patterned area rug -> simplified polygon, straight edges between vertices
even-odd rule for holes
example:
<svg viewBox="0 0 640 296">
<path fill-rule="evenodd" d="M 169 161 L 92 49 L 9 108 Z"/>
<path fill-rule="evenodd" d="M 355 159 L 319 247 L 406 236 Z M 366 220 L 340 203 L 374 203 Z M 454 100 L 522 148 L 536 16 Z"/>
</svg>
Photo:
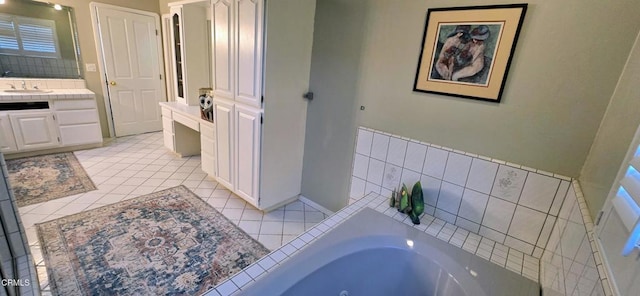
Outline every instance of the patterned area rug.
<svg viewBox="0 0 640 296">
<path fill-rule="evenodd" d="M 212 207 L 182 185 L 132 199 L 36 225 L 53 294 L 69 295 L 190 295 L 203 293 L 217 284 L 270 252 L 265 247 L 245 233 Z"/>
<path fill-rule="evenodd" d="M 30 205 L 85 192 L 95 190 L 95 186 L 73 153 L 62 153 L 31 157 L 9 160 L 6 161 L 9 174 L 9 181 L 15 196 L 19 207 Z"/>
</svg>

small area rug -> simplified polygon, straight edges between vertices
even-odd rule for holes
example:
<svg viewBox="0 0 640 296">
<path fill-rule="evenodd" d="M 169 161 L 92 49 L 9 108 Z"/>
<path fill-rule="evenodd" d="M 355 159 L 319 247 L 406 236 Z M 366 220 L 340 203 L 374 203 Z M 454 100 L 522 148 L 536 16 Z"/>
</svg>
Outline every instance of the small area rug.
<svg viewBox="0 0 640 296">
<path fill-rule="evenodd" d="M 9 175 L 9 181 L 15 196 L 18 207 L 34 204 L 82 193 L 96 189 L 94 184 L 85 171 L 73 153 L 61 153 L 8 160 L 6 162 Z"/>
<path fill-rule="evenodd" d="M 211 206 L 182 185 L 92 210 L 56 219 L 36 225 L 52 291 L 56 295 L 189 295 L 200 294 L 269 253 L 265 247 L 241 230 Z"/>
</svg>

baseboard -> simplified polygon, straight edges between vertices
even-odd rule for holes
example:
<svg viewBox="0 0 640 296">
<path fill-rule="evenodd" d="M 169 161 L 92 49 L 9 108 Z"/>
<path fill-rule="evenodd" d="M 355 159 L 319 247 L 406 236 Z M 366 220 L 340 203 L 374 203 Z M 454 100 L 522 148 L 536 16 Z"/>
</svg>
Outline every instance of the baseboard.
<svg viewBox="0 0 640 296">
<path fill-rule="evenodd" d="M 19 152 L 4 154 L 5 159 L 14 159 L 19 158 L 36 156 L 56 153 L 71 152 L 95 148 L 104 147 L 103 142 L 99 142 L 101 143 L 88 144 L 56 148 L 39 150 Z"/>
<path fill-rule="evenodd" d="M 327 215 L 332 215 L 335 213 L 334 212 L 320 205 L 306 197 L 302 195 L 299 195 L 298 199 L 302 202 L 322 212 Z"/>
<path fill-rule="evenodd" d="M 267 206 L 262 209 L 261 210 L 266 213 L 267 213 L 274 210 L 284 206 L 288 204 L 297 200 L 299 198 L 296 196 L 294 196 L 289 198 L 275 204 Z"/>
</svg>

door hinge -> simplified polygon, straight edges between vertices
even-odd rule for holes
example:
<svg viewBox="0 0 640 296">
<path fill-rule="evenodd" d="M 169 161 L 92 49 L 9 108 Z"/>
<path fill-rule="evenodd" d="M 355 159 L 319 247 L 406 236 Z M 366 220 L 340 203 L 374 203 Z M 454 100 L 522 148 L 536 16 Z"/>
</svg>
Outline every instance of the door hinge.
<svg viewBox="0 0 640 296">
<path fill-rule="evenodd" d="M 600 211 L 597 216 L 596 220 L 595 225 L 599 225 L 600 222 L 604 213 L 603 211 Z"/>
<path fill-rule="evenodd" d="M 263 124 L 263 116 L 261 115 L 260 123 Z"/>
<path fill-rule="evenodd" d="M 57 137 L 57 140 L 59 144 L 60 142 L 60 137 Z"/>
<path fill-rule="evenodd" d="M 159 35 L 157 28 L 155 31 L 156 36 L 158 36 L 158 33 Z"/>
<path fill-rule="evenodd" d="M 261 103 L 265 102 L 264 101 L 264 96 L 261 96 Z"/>
<path fill-rule="evenodd" d="M 162 80 L 162 74 L 159 74 L 159 79 Z"/>
</svg>

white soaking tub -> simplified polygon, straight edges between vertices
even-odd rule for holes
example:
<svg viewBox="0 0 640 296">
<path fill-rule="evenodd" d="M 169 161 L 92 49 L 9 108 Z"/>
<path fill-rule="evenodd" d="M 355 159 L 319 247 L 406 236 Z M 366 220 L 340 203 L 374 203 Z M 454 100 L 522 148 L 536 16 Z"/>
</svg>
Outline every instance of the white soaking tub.
<svg viewBox="0 0 640 296">
<path fill-rule="evenodd" d="M 401 295 L 468 295 L 472 296 L 517 295 L 521 296 L 540 295 L 539 284 L 520 275 L 500 267 L 481 258 L 410 227 L 372 209 L 365 208 L 310 244 L 278 267 L 261 277 L 255 282 L 243 288 L 239 295 Z"/>
</svg>

